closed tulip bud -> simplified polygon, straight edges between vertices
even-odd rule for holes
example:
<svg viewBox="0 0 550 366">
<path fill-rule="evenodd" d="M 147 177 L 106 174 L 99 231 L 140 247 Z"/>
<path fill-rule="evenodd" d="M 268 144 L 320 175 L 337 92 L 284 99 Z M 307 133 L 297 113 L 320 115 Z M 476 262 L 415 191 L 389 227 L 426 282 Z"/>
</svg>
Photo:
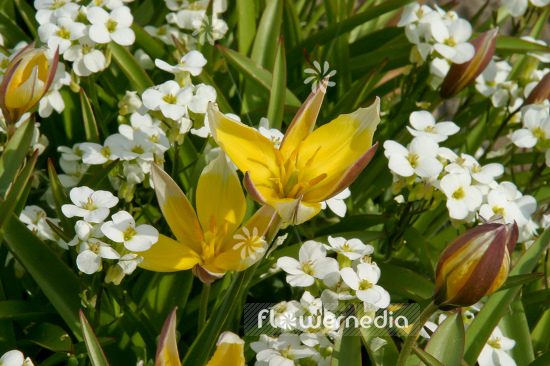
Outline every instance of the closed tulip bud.
<svg viewBox="0 0 550 366">
<path fill-rule="evenodd" d="M 470 42 L 475 48 L 475 55 L 470 61 L 460 64 L 453 63 L 442 84 L 440 92 L 441 97 L 448 98 L 456 94 L 475 81 L 475 80 L 485 69 L 491 60 L 495 52 L 498 29 L 498 27 L 481 34 Z"/>
<path fill-rule="evenodd" d="M 433 296 L 434 304 L 443 310 L 449 310 L 458 307 L 465 307 L 477 303 L 481 298 L 494 292 L 500 288 L 507 278 L 510 268 L 510 256 L 513 251 L 518 239 L 519 233 L 517 224 L 508 224 L 488 223 L 469 230 L 457 237 L 444 249 L 439 258 L 436 268 L 436 288 Z"/>
<path fill-rule="evenodd" d="M 31 109 L 43 97 L 52 83 L 57 67 L 59 55 L 57 51 L 51 63 L 46 56 L 46 48 L 40 48 L 36 49 L 34 42 L 19 52 L 10 62 L 7 68 L 3 79 L 0 85 L 0 107 L 8 124 L 12 124 L 18 121 L 23 114 Z"/>
<path fill-rule="evenodd" d="M 544 76 L 541 80 L 529 94 L 524 103 L 524 105 L 534 104 L 535 103 L 540 104 L 545 100 L 550 98 L 550 73 Z"/>
</svg>

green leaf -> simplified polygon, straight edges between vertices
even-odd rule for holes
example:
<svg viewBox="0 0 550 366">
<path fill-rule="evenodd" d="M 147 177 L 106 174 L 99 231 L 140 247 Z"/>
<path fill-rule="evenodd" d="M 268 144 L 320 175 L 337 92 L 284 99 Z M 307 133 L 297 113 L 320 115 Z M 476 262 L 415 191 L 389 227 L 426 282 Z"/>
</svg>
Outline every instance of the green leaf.
<svg viewBox="0 0 550 366">
<path fill-rule="evenodd" d="M 399 295 L 417 302 L 430 298 L 432 296 L 434 289 L 434 284 L 426 278 L 406 268 L 384 263 L 377 263 L 380 268 L 382 275 L 378 284 L 383 287 L 391 293 Z"/>
<path fill-rule="evenodd" d="M 45 309 L 44 305 L 36 302 L 19 300 L 7 300 L 5 301 L 0 301 L 0 320 L 10 319 L 15 320 L 35 321 L 42 320 L 46 318 L 50 318 L 54 319 L 56 314 Z"/>
<path fill-rule="evenodd" d="M 19 12 L 25 23 L 35 38 L 38 36 L 37 29 L 39 25 L 35 18 L 36 10 L 26 2 L 21 0 L 15 0 L 14 2 Z"/>
<path fill-rule="evenodd" d="M 153 60 L 157 58 L 164 60 L 167 59 L 168 55 L 161 42 L 153 37 L 148 33 L 140 26 L 135 23 L 130 27 L 134 32 L 136 36 L 135 44 L 144 50 Z"/>
<path fill-rule="evenodd" d="M 425 351 L 446 366 L 460 366 L 464 350 L 465 331 L 461 312 L 457 312 L 446 318 L 438 327 L 428 342 Z"/>
<path fill-rule="evenodd" d="M 109 42 L 108 47 L 112 53 L 113 58 L 132 84 L 136 86 L 138 91 L 142 94 L 147 88 L 155 86 L 150 77 L 133 56 L 124 46 L 119 45 L 114 42 Z"/>
<path fill-rule="evenodd" d="M 282 128 L 285 100 L 286 80 L 286 63 L 284 43 L 283 39 L 281 39 L 278 46 L 271 85 L 271 90 L 268 110 L 267 117 L 269 121 L 270 127 L 276 128 L 280 130 Z"/>
<path fill-rule="evenodd" d="M 545 309 L 537 323 L 531 333 L 530 338 L 532 342 L 532 346 L 535 352 L 540 352 L 546 350 L 550 345 L 550 340 L 548 334 L 550 327 L 550 309 Z"/>
<path fill-rule="evenodd" d="M 277 51 L 277 47 L 282 21 L 283 5 L 285 1 L 269 1 L 266 5 L 259 24 L 252 49 L 251 58 L 254 61 L 260 66 L 268 70 L 274 69 L 273 68 Z"/>
<path fill-rule="evenodd" d="M 438 360 L 436 358 L 420 348 L 415 346 L 413 346 L 413 350 L 423 363 L 428 366 L 446 366 Z"/>
<path fill-rule="evenodd" d="M 61 316 L 78 339 L 82 340 L 82 336 L 79 324 L 78 310 L 80 306 L 80 300 L 79 295 L 80 291 L 78 279 L 72 270 L 54 253 L 52 249 L 43 242 L 16 217 L 12 215 L 6 224 L 4 238 L 12 254 L 25 268 Z"/>
<path fill-rule="evenodd" d="M 234 67 L 249 81 L 264 90 L 269 92 L 271 88 L 272 74 L 267 70 L 260 66 L 252 60 L 245 56 L 233 50 L 218 45 L 218 48 L 225 56 L 228 62 Z M 291 106 L 300 107 L 302 103 L 287 87 L 285 98 L 287 104 Z"/>
<path fill-rule="evenodd" d="M 100 143 L 98 129 L 94 115 L 92 107 L 88 98 L 83 88 L 80 88 L 80 99 L 83 118 L 84 127 L 86 135 L 87 142 Z"/>
<path fill-rule="evenodd" d="M 34 343 L 38 344 L 40 346 L 55 352 L 71 352 L 73 345 L 69 334 L 62 328 L 57 325 L 46 323 L 41 323 L 28 329 L 27 338 Z"/>
<path fill-rule="evenodd" d="M 297 63 L 301 59 L 300 55 L 302 54 L 304 49 L 309 50 L 318 44 L 324 44 L 332 41 L 335 34 L 341 34 L 349 32 L 358 26 L 376 18 L 386 13 L 400 8 L 414 1 L 415 0 L 388 0 L 390 1 L 385 1 L 378 5 L 370 8 L 363 12 L 359 13 L 344 20 L 328 27 L 316 33 L 289 51 L 288 56 L 289 63 L 293 61 Z"/>
<path fill-rule="evenodd" d="M 537 279 L 541 278 L 543 275 L 542 273 L 529 273 L 523 275 L 509 276 L 508 278 L 503 285 L 498 291 L 500 291 L 530 282 Z"/>
<path fill-rule="evenodd" d="M 358 366 L 362 365 L 361 360 L 361 338 L 357 335 L 343 335 L 336 339 L 334 347 L 334 352 L 332 356 L 330 366 Z"/>
<path fill-rule="evenodd" d="M 480 353 L 490 336 L 493 330 L 498 324 L 504 313 L 519 291 L 521 287 L 513 287 L 493 294 L 475 318 L 466 333 L 465 352 L 464 360 L 469 364 L 474 364 Z M 550 239 L 550 230 L 546 230 L 522 256 L 510 272 L 510 276 L 513 276 L 532 272 L 542 255 L 547 249 Z"/>
<path fill-rule="evenodd" d="M 522 301 L 518 296 L 510 306 L 510 311 L 507 312 L 500 324 L 500 326 L 504 334 L 512 335 L 516 343 L 514 347 L 509 351 L 516 362 L 517 366 L 526 366 L 535 359 L 528 323 Z"/>
<path fill-rule="evenodd" d="M 5 40 L 6 46 L 13 47 L 22 40 L 28 43 L 33 42 L 29 37 L 14 20 L 13 17 L 8 15 L 2 10 L 0 13 L 0 34 L 2 34 Z M 4 3 L 8 3 L 7 1 Z"/>
<path fill-rule="evenodd" d="M 33 133 L 34 133 L 34 122 L 32 118 L 30 118 L 21 125 L 15 132 L 9 141 L 6 145 L 0 157 L 0 197 L 4 197 L 10 185 L 14 179 L 20 166 L 23 162 L 31 145 Z"/>
<path fill-rule="evenodd" d="M 496 44 L 496 49 L 495 53 L 500 54 L 506 55 L 513 54 L 524 54 L 529 52 L 542 53 L 550 53 L 550 47 L 536 43 L 521 39 L 507 36 L 498 36 Z"/>
<path fill-rule="evenodd" d="M 546 366 L 550 364 L 550 350 L 549 350 L 536 359 L 536 360 L 529 364 L 529 366 Z"/>
<path fill-rule="evenodd" d="M 108 177 L 110 172 L 118 166 L 120 162 L 118 158 L 117 160 L 109 162 L 108 164 L 102 167 L 92 175 L 85 174 L 81 179 L 77 185 L 78 186 L 87 186 L 95 190 L 97 190 L 101 188 L 104 182 L 108 182 Z"/>
<path fill-rule="evenodd" d="M 80 309 L 79 313 L 82 329 L 86 346 L 91 362 L 93 366 L 109 366 L 102 349 L 89 323 L 81 310 Z"/>
<path fill-rule="evenodd" d="M 74 237 L 75 234 L 74 227 L 76 220 L 67 218 L 62 212 L 61 209 L 62 205 L 66 204 L 70 204 L 69 198 L 67 196 L 60 182 L 52 162 L 48 159 L 48 172 L 50 184 L 52 192 L 54 198 L 54 202 L 57 215 L 59 217 L 61 226 L 65 233 Z"/>
<path fill-rule="evenodd" d="M 255 2 L 254 0 L 237 0 L 238 23 L 237 27 L 238 33 L 238 49 L 241 54 L 248 55 L 253 43 L 254 38 L 256 34 Z"/>
</svg>

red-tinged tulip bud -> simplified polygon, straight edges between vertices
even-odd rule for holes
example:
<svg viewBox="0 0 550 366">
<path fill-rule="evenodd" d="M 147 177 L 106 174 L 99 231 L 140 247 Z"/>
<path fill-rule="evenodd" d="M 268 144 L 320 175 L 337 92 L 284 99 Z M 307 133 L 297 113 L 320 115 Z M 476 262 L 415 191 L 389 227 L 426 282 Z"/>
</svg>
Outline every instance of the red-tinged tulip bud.
<svg viewBox="0 0 550 366">
<path fill-rule="evenodd" d="M 0 107 L 8 124 L 12 124 L 18 121 L 22 115 L 36 105 L 49 88 L 53 80 L 57 67 L 59 55 L 57 50 L 54 57 L 50 62 L 46 56 L 46 49 L 42 48 L 36 49 L 34 42 L 26 47 L 13 57 L 7 68 L 3 79 L 0 85 Z"/>
<path fill-rule="evenodd" d="M 161 333 L 156 355 L 155 366 L 174 366 L 181 365 L 177 346 L 176 335 L 176 313 L 177 307 L 175 307 L 166 320 Z"/>
<path fill-rule="evenodd" d="M 542 103 L 545 99 L 550 99 L 550 73 L 545 75 L 542 79 L 537 85 L 529 94 L 524 103 L 524 105 L 534 104 L 538 104 Z"/>
<path fill-rule="evenodd" d="M 517 224 L 506 224 L 488 223 L 469 230 L 454 239 L 443 251 L 436 266 L 436 288 L 433 296 L 434 304 L 443 310 L 449 310 L 458 307 L 463 307 L 473 305 L 483 297 L 492 293 L 499 289 L 507 278 L 510 268 L 510 256 L 518 239 L 519 233 Z"/>
<path fill-rule="evenodd" d="M 442 84 L 440 92 L 441 97 L 448 98 L 456 94 L 475 81 L 475 80 L 485 69 L 491 60 L 495 51 L 498 32 L 498 27 L 481 34 L 470 42 L 475 48 L 475 55 L 470 61 L 460 64 L 453 63 Z"/>
</svg>

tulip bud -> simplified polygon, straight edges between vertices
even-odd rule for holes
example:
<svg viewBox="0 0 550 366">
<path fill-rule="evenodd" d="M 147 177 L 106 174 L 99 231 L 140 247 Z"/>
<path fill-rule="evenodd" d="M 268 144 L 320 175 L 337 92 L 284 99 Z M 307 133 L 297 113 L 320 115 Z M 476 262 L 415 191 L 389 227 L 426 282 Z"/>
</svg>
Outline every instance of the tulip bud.
<svg viewBox="0 0 550 366">
<path fill-rule="evenodd" d="M 545 100 L 550 98 L 550 73 L 545 75 L 535 87 L 529 94 L 524 103 L 526 105 L 537 103 L 537 104 L 541 103 Z"/>
<path fill-rule="evenodd" d="M 433 297 L 434 304 L 443 310 L 449 310 L 458 307 L 463 307 L 473 305 L 483 297 L 492 293 L 499 289 L 507 278 L 510 268 L 510 256 L 513 251 L 518 239 L 519 233 L 517 224 L 508 224 L 488 223 L 469 230 L 457 237 L 444 249 L 439 258 L 436 268 L 436 286 Z"/>
<path fill-rule="evenodd" d="M 31 109 L 43 96 L 49 88 L 53 80 L 57 67 L 59 55 L 57 50 L 50 66 L 47 56 L 45 48 L 36 49 L 34 43 L 32 43 L 19 52 L 10 62 L 7 68 L 3 79 L 0 85 L 0 107 L 8 124 L 12 124 L 18 121 L 23 114 Z"/>
<path fill-rule="evenodd" d="M 448 98 L 456 94 L 472 83 L 485 69 L 491 60 L 495 52 L 498 29 L 498 27 L 481 34 L 470 42 L 475 48 L 475 55 L 470 61 L 460 64 L 453 63 L 442 84 L 440 92 L 441 97 Z"/>
</svg>

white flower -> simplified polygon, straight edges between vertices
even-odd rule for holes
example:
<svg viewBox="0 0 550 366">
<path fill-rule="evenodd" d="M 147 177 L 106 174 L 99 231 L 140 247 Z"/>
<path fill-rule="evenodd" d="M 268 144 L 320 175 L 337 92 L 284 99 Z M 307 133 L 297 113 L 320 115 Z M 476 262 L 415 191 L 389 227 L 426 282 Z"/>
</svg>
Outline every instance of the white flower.
<svg viewBox="0 0 550 366">
<path fill-rule="evenodd" d="M 460 174 L 448 174 L 441 179 L 440 188 L 447 197 L 447 207 L 449 210 L 449 216 L 454 219 L 461 220 L 466 218 L 470 212 L 473 212 L 478 209 L 482 202 L 482 195 L 478 188 L 471 186 L 471 176 L 467 173 Z"/>
<path fill-rule="evenodd" d="M 92 40 L 101 44 L 109 43 L 111 40 L 123 46 L 128 46 L 133 44 L 135 40 L 135 36 L 134 32 L 130 27 L 133 22 L 133 17 L 128 7 L 124 6 L 116 8 L 109 13 L 101 7 L 95 6 L 88 10 L 87 17 L 91 24 L 92 24 L 89 29 L 89 35 Z"/>
<path fill-rule="evenodd" d="M 263 361 L 270 366 L 294 366 L 295 364 L 294 360 L 308 357 L 313 355 L 317 352 L 314 349 L 301 345 L 299 336 L 295 334 L 282 334 L 273 345 L 275 348 L 267 348 L 259 351 L 256 357 L 258 361 Z"/>
<path fill-rule="evenodd" d="M 501 182 L 496 188 L 490 191 L 487 197 L 487 203 L 481 206 L 480 211 L 480 215 L 486 219 L 490 219 L 498 214 L 502 215 L 507 224 L 515 222 L 521 227 L 527 224 L 530 219 L 532 214 L 536 211 L 537 205 L 536 199 L 529 195 L 523 195 L 512 182 Z"/>
<path fill-rule="evenodd" d="M 540 61 L 545 63 L 549 63 L 550 61 L 550 53 L 539 54 L 535 53 L 528 53 L 528 56 L 529 55 L 536 58 Z M 537 40 L 532 37 L 528 36 L 522 36 L 521 39 L 534 43 L 539 44 L 544 46 L 548 46 L 548 45 L 545 41 L 541 40 Z M 550 0 L 544 0 L 547 4 L 543 6 L 546 6 L 549 2 L 550 4 Z"/>
<path fill-rule="evenodd" d="M 39 206 L 33 205 L 29 205 L 31 206 L 25 206 L 25 207 L 21 213 L 19 218 L 21 221 L 27 225 L 37 225 L 39 221 L 47 216 L 45 211 L 41 208 Z"/>
<path fill-rule="evenodd" d="M 138 256 L 138 254 L 130 253 L 125 255 L 120 258 L 116 265 L 110 267 L 105 277 L 105 282 L 109 284 L 111 282 L 118 286 L 122 280 L 125 276 L 133 273 L 139 264 L 143 261 L 143 257 Z"/>
<path fill-rule="evenodd" d="M 142 106 L 142 102 L 136 91 L 126 91 L 125 95 L 122 100 L 118 103 L 119 113 L 120 115 L 124 115 L 131 114 L 137 112 L 140 107 Z"/>
<path fill-rule="evenodd" d="M 158 68 L 176 75 L 183 72 L 187 72 L 194 76 L 198 76 L 202 72 L 202 68 L 206 65 L 207 61 L 200 51 L 193 50 L 183 56 L 177 64 L 173 66 L 162 60 L 158 59 L 155 60 L 155 64 Z"/>
<path fill-rule="evenodd" d="M 347 211 L 347 207 L 344 201 L 347 198 L 351 196 L 351 191 L 347 188 L 333 197 L 325 201 L 321 202 L 323 211 L 327 206 L 337 215 L 340 217 L 344 217 Z"/>
<path fill-rule="evenodd" d="M 62 206 L 62 211 L 65 216 L 69 218 L 77 216 L 82 217 L 85 221 L 93 223 L 101 223 L 109 214 L 109 209 L 115 206 L 118 202 L 118 198 L 114 196 L 111 192 L 99 190 L 98 191 L 94 191 L 88 187 L 85 186 L 74 188 L 70 191 L 70 198 L 74 205 L 66 204 Z"/>
<path fill-rule="evenodd" d="M 48 117 L 55 110 L 60 113 L 64 110 L 65 106 L 64 100 L 58 90 L 64 85 L 69 85 L 71 81 L 71 75 L 65 71 L 65 65 L 61 62 L 59 62 L 54 78 L 49 90 L 39 102 L 39 115 L 42 117 Z"/>
<path fill-rule="evenodd" d="M 509 338 L 505 337 L 499 327 L 496 327 L 491 335 L 491 336 L 482 350 L 477 360 L 480 366 L 514 366 L 517 364 L 509 354 L 505 352 L 515 347 L 515 341 Z"/>
<path fill-rule="evenodd" d="M 326 249 L 320 243 L 313 241 L 306 241 L 301 247 L 299 251 L 299 261 L 290 257 L 282 257 L 277 260 L 277 265 L 288 273 L 286 280 L 291 286 L 304 287 L 310 286 L 315 282 L 315 278 L 319 279 L 323 279 L 332 273 L 338 272 L 338 263 L 335 259 L 326 257 Z"/>
<path fill-rule="evenodd" d="M 102 70 L 106 67 L 106 60 L 105 56 L 101 50 L 95 49 L 96 42 L 95 42 L 87 36 L 84 38 L 79 40 L 79 44 L 72 45 L 64 54 L 64 59 L 73 62 L 73 69 L 76 75 L 81 76 L 89 76 L 90 74 L 98 72 Z"/>
<path fill-rule="evenodd" d="M 0 358 L 0 365 L 5 366 L 21 366 L 25 363 L 25 358 L 22 352 L 18 350 L 12 350 L 3 354 Z"/>
<path fill-rule="evenodd" d="M 409 118 L 412 128 L 408 126 L 407 127 L 412 136 L 426 136 L 432 138 L 438 143 L 447 140 L 448 136 L 453 135 L 460 131 L 460 128 L 453 122 L 442 122 L 436 123 L 434 118 L 430 112 L 426 111 L 412 112 Z"/>
<path fill-rule="evenodd" d="M 175 120 L 181 119 L 187 112 L 187 106 L 193 97 L 193 88 L 190 86 L 182 88 L 180 86 L 177 82 L 171 80 L 152 88 L 150 88 L 145 91 L 142 96 L 143 102 L 146 107 L 152 110 L 160 110 L 165 117 Z"/>
<path fill-rule="evenodd" d="M 524 14 L 528 6 L 528 0 L 502 0 L 502 4 L 507 8 L 511 15 L 516 17 Z"/>
<path fill-rule="evenodd" d="M 512 69 L 511 65 L 506 61 L 502 61 L 496 62 L 492 59 L 485 69 L 476 79 L 476 90 L 486 97 L 492 96 L 499 88 L 502 83 L 505 82 L 508 76 Z"/>
<path fill-rule="evenodd" d="M 160 39 L 161 41 L 170 46 L 175 46 L 174 41 L 172 35 L 179 39 L 180 37 L 180 33 L 177 28 L 173 27 L 169 25 L 165 25 L 158 27 L 159 28 L 149 25 L 148 25 L 143 28 L 147 33 L 153 37 Z"/>
<path fill-rule="evenodd" d="M 396 142 L 388 139 L 384 144 L 385 154 L 389 159 L 389 168 L 395 173 L 404 177 L 408 177 L 415 174 L 421 177 L 430 177 L 438 175 L 443 170 L 443 165 L 437 158 L 439 146 L 433 139 L 425 136 L 420 136 L 414 138 L 410 144 L 408 149 Z"/>
<path fill-rule="evenodd" d="M 352 289 L 356 291 L 356 297 L 367 303 L 372 304 L 380 308 L 386 308 L 390 302 L 390 296 L 388 292 L 380 286 L 376 285 L 380 277 L 380 270 L 378 266 L 370 263 L 362 263 L 357 265 L 357 273 L 350 267 L 343 268 L 340 273 L 344 282 Z"/>
<path fill-rule="evenodd" d="M 201 84 L 195 86 L 195 90 L 194 95 L 190 101 L 188 105 L 189 110 L 195 113 L 199 113 L 203 114 L 207 112 L 206 111 L 208 104 L 216 101 L 217 95 L 215 88 L 209 85 Z"/>
<path fill-rule="evenodd" d="M 104 145 L 93 143 L 85 142 L 80 145 L 80 149 L 83 151 L 82 160 L 84 163 L 92 165 L 100 165 L 105 163 L 110 160 L 115 160 L 120 157 L 115 153 L 119 149 L 119 145 L 120 141 L 116 135 L 110 135 L 105 141 Z"/>
<path fill-rule="evenodd" d="M 443 21 L 437 20 L 431 22 L 431 30 L 433 38 L 439 43 L 434 44 L 434 49 L 440 54 L 454 63 L 461 64 L 472 59 L 475 54 L 475 49 L 473 45 L 467 42 L 472 34 L 472 28 L 470 23 L 464 19 L 458 19 L 453 21 L 447 26 Z"/>
<path fill-rule="evenodd" d="M 34 0 L 34 6 L 37 10 L 35 17 L 38 23 L 41 25 L 49 23 L 54 23 L 57 18 L 56 14 L 65 13 L 69 13 L 78 9 L 79 8 L 78 4 L 72 3 L 65 0 Z M 66 11 L 64 8 L 70 9 Z"/>
<path fill-rule="evenodd" d="M 75 22 L 70 18 L 61 18 L 57 20 L 57 24 L 49 23 L 42 25 L 38 28 L 38 33 L 42 42 L 46 43 L 50 49 L 55 50 L 59 47 L 59 54 L 63 54 L 71 45 L 73 41 L 85 36 L 86 26 L 85 24 L 79 22 Z"/>
<path fill-rule="evenodd" d="M 135 219 L 127 211 L 119 211 L 111 216 L 112 220 L 104 223 L 101 229 L 107 238 L 119 243 L 123 243 L 126 248 L 131 251 L 138 252 L 144 251 L 150 249 L 152 245 L 158 241 L 159 233 L 157 229 L 150 225 L 140 225 L 136 227 Z"/>
<path fill-rule="evenodd" d="M 84 164 L 77 161 L 60 159 L 59 163 L 62 169 L 66 174 L 59 174 L 59 180 L 63 187 L 67 188 L 76 186 L 80 180 L 87 170 L 89 166 L 88 164 Z"/>
<path fill-rule="evenodd" d="M 522 148 L 533 148 L 540 140 L 544 141 L 550 138 L 550 116 L 547 108 L 528 108 L 523 114 L 523 124 L 524 128 L 515 131 L 512 135 L 512 140 L 515 145 Z"/>
<path fill-rule="evenodd" d="M 280 145 L 284 137 L 284 134 L 279 130 L 275 128 L 270 128 L 269 125 L 269 121 L 267 118 L 263 117 L 260 120 L 258 130 L 262 135 L 269 139 L 273 143 L 276 148 L 280 147 Z"/>
<path fill-rule="evenodd" d="M 352 239 L 348 240 L 342 237 L 334 237 L 329 236 L 328 241 L 330 245 L 323 245 L 328 250 L 333 250 L 342 255 L 352 260 L 360 259 L 363 256 L 372 254 L 374 252 L 374 248 L 370 245 L 365 245 L 361 240 L 357 239 Z"/>
<path fill-rule="evenodd" d="M 456 157 L 452 163 L 448 164 L 445 168 L 446 171 L 452 174 L 458 174 L 467 173 L 478 182 L 484 184 L 491 184 L 496 178 L 504 173 L 504 168 L 502 164 L 496 163 L 491 163 L 482 167 L 476 159 L 470 155 L 462 153 L 460 157 Z"/>
<path fill-rule="evenodd" d="M 430 75 L 428 79 L 428 83 L 433 90 L 436 90 L 440 86 L 450 69 L 450 62 L 446 59 L 435 57 L 430 63 Z"/>
<path fill-rule="evenodd" d="M 101 258 L 110 259 L 119 259 L 121 255 L 109 245 L 95 238 L 91 238 L 80 244 L 80 252 L 76 260 L 77 266 L 79 270 L 87 274 L 92 274 L 98 271 L 101 266 Z"/>
<path fill-rule="evenodd" d="M 398 27 L 402 27 L 420 20 L 428 14 L 433 12 L 433 9 L 426 5 L 421 5 L 417 2 L 413 2 L 413 3 L 406 5 L 403 9 L 402 15 L 400 20 L 397 25 Z"/>
</svg>

